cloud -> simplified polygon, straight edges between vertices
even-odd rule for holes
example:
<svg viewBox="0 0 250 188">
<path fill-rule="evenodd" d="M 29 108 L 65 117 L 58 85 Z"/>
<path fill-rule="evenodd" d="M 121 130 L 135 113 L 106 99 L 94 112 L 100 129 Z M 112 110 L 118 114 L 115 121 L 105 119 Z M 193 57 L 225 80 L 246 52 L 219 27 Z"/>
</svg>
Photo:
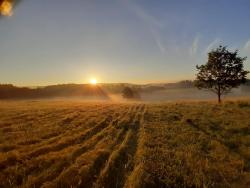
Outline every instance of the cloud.
<svg viewBox="0 0 250 188">
<path fill-rule="evenodd" d="M 156 18 L 149 14 L 143 9 L 136 4 L 135 3 L 131 3 L 131 1 L 127 1 L 128 3 L 129 8 L 135 12 L 137 16 L 143 20 L 143 21 L 147 23 L 161 28 L 162 27 L 165 25 L 156 19 Z"/>
<path fill-rule="evenodd" d="M 211 42 L 205 49 L 203 53 L 207 54 L 205 53 L 207 53 L 217 45 L 222 42 L 221 41 L 219 38 L 217 38 Z"/>
<path fill-rule="evenodd" d="M 199 36 L 196 36 L 194 39 L 192 44 L 189 50 L 189 54 L 192 56 L 196 55 L 197 53 L 199 40 Z"/>
<path fill-rule="evenodd" d="M 244 46 L 244 50 L 249 51 L 250 51 L 250 40 L 248 40 Z"/>
<path fill-rule="evenodd" d="M 125 0 L 122 2 L 126 3 L 126 6 L 136 14 L 138 18 L 139 18 L 145 23 L 149 26 L 149 30 L 152 35 L 153 39 L 154 39 L 155 43 L 161 52 L 162 53 L 164 54 L 166 51 L 166 49 L 161 39 L 161 37 L 158 31 L 156 30 L 163 28 L 164 26 L 165 25 L 156 19 L 156 18 L 149 14 L 142 8 L 133 2 L 132 2 L 129 0 Z"/>
<path fill-rule="evenodd" d="M 155 30 L 151 27 L 150 26 L 150 30 L 154 39 L 154 41 L 155 41 L 158 48 L 160 49 L 161 53 L 163 53 L 163 55 L 166 51 L 166 49 L 162 42 L 160 35 L 155 31 L 157 30 Z"/>
</svg>

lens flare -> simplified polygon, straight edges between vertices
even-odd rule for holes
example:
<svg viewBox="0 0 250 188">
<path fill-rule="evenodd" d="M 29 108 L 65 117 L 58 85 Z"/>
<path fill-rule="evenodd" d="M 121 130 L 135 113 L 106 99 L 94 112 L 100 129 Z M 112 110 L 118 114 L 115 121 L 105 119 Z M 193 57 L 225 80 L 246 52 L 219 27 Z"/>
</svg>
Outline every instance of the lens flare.
<svg viewBox="0 0 250 188">
<path fill-rule="evenodd" d="M 0 4 L 0 14 L 4 16 L 12 16 L 13 12 L 12 10 L 13 8 L 13 4 L 11 0 L 3 0 Z"/>
</svg>

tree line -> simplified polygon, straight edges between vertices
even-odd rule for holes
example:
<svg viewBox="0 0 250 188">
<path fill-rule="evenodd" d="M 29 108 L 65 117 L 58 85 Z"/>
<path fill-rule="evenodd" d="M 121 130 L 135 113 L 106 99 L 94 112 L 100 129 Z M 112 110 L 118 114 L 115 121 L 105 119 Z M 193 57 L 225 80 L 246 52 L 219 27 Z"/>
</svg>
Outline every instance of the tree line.
<svg viewBox="0 0 250 188">
<path fill-rule="evenodd" d="M 107 93 L 100 87 L 98 86 L 92 87 L 91 85 L 87 84 L 69 84 L 55 85 L 37 88 L 20 87 L 16 87 L 10 84 L 0 84 L 0 99 L 28 99 L 45 98 L 66 97 L 95 97 L 102 98 L 106 99 L 109 98 Z"/>
</svg>

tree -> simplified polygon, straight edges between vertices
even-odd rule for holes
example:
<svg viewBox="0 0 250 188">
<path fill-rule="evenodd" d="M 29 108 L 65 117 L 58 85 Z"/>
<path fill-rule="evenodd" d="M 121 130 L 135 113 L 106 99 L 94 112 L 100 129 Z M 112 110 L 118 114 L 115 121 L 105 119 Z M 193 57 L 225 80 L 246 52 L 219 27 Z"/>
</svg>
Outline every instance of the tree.
<svg viewBox="0 0 250 188">
<path fill-rule="evenodd" d="M 139 95 L 140 94 L 131 88 L 129 87 L 124 87 L 123 91 L 122 92 L 122 96 L 127 99 L 131 99 L 140 98 Z"/>
<path fill-rule="evenodd" d="M 195 86 L 201 89 L 205 88 L 217 94 L 218 98 L 218 102 L 221 103 L 221 96 L 226 94 L 230 92 L 232 88 L 238 87 L 241 83 L 242 84 L 246 82 L 246 77 L 249 72 L 244 70 L 243 64 L 247 57 L 238 57 L 238 50 L 232 52 L 228 51 L 226 47 L 220 46 L 218 48 L 208 53 L 208 62 L 205 64 L 200 66 L 196 66 L 197 70 L 200 72 L 196 75 Z"/>
</svg>

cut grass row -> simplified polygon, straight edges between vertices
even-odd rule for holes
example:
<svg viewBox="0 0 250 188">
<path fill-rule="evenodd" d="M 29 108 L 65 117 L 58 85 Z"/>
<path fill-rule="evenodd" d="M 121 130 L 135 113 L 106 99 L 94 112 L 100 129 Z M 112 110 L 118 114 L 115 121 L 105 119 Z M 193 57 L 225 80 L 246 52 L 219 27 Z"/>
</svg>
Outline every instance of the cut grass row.
<svg viewBox="0 0 250 188">
<path fill-rule="evenodd" d="M 18 156 L 11 155 L 12 152 L 5 152 L 6 159 L 1 161 L 1 178 L 3 184 L 11 186 L 17 185 L 27 187 L 28 186 L 36 187 L 45 186 L 60 185 L 63 179 L 64 181 L 63 175 L 68 173 L 77 163 L 84 165 L 80 162 L 82 158 L 83 162 L 89 154 L 95 155 L 96 159 L 92 158 L 91 160 L 92 164 L 95 168 L 89 168 L 89 175 L 93 170 L 97 173 L 96 163 L 100 165 L 100 160 L 102 161 L 102 165 L 104 165 L 106 161 L 103 157 L 108 159 L 114 148 L 118 147 L 128 132 L 128 126 L 123 125 L 129 125 L 133 119 L 139 108 L 135 105 L 122 105 L 111 109 L 113 113 L 103 113 L 107 116 L 95 125 L 89 126 L 77 126 L 67 131 L 63 131 L 60 135 L 54 135 L 60 139 L 47 138 L 44 142 L 32 144 L 30 145 L 39 145 L 39 147 L 33 147 L 30 152 L 27 148 L 24 150 L 17 150 Z M 93 181 L 88 180 L 89 178 L 93 180 L 94 175 L 86 179 L 87 178 L 83 176 L 82 171 L 86 171 L 86 168 L 81 167 L 79 173 L 83 177 L 76 183 L 80 185 Z M 83 122 L 85 118 L 81 119 L 82 124 L 86 124 L 88 121 Z M 72 124 L 74 121 L 70 121 Z M 101 117 L 101 112 L 99 118 Z"/>
<path fill-rule="evenodd" d="M 31 104 L 23 110 L 23 104 L 17 104 L 18 108 L 10 107 L 1 107 L 0 111 L 4 111 L 4 115 L 0 117 L 0 129 L 5 139 L 1 141 L 1 145 L 15 145 L 11 150 L 0 150 L 0 187 L 87 187 L 247 187 L 250 183 L 250 131 L 250 122 L 248 117 L 250 113 L 250 102 L 228 102 L 221 105 L 205 102 L 191 103 L 144 104 L 134 103 L 125 104 L 95 103 L 90 104 L 68 103 L 47 104 L 39 103 L 40 107 L 35 104 Z M 20 138 L 14 140 L 14 132 L 21 132 L 25 129 L 31 136 L 37 128 L 41 133 L 38 137 L 38 142 L 33 143 L 19 144 L 25 139 L 25 134 L 20 134 Z M 12 117 L 19 116 L 23 130 L 20 130 L 15 121 L 11 123 L 11 118 L 7 117 L 8 109 Z M 36 117 L 33 113 L 34 108 L 39 108 L 39 114 L 45 114 L 25 123 L 28 117 Z M 30 126 L 30 122 L 35 123 L 39 122 L 40 125 Z M 13 128 L 8 132 L 2 132 L 6 128 Z M 21 116 L 24 111 L 25 116 Z"/>
</svg>

